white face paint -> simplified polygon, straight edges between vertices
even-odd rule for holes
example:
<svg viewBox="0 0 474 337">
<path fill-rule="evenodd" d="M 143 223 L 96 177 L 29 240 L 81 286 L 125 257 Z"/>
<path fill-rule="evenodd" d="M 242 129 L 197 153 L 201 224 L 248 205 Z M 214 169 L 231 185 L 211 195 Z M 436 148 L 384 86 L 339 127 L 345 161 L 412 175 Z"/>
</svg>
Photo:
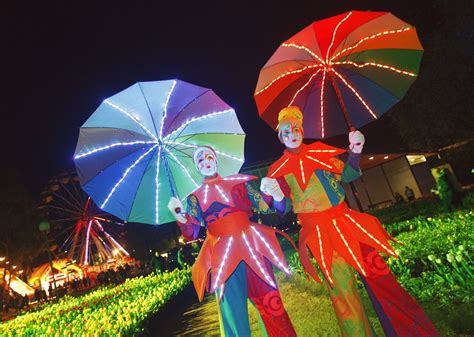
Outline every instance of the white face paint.
<svg viewBox="0 0 474 337">
<path fill-rule="evenodd" d="M 283 124 L 279 127 L 280 131 L 280 140 L 284 143 L 286 147 L 294 149 L 299 147 L 302 143 L 303 139 L 303 134 L 301 126 L 295 123 L 288 122 Z"/>
<path fill-rule="evenodd" d="M 203 175 L 207 177 L 211 177 L 215 175 L 217 172 L 217 160 L 214 154 L 211 150 L 207 149 L 203 149 L 195 156 L 195 160 L 196 160 L 195 164 L 199 172 Z"/>
</svg>

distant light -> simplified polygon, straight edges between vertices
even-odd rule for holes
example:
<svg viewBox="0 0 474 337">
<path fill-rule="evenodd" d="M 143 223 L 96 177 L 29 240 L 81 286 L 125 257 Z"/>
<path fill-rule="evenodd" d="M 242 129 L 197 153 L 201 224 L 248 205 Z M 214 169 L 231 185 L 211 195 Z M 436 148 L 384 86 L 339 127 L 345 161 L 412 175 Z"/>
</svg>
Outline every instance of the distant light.
<svg viewBox="0 0 474 337">
<path fill-rule="evenodd" d="M 383 160 L 384 159 L 388 159 L 390 157 L 388 156 L 384 156 Z"/>
<path fill-rule="evenodd" d="M 4 261 L 6 258 L 4 257 L 0 257 L 0 262 Z"/>
<path fill-rule="evenodd" d="M 373 160 L 375 158 L 372 156 L 368 158 L 370 159 L 368 160 Z"/>
</svg>

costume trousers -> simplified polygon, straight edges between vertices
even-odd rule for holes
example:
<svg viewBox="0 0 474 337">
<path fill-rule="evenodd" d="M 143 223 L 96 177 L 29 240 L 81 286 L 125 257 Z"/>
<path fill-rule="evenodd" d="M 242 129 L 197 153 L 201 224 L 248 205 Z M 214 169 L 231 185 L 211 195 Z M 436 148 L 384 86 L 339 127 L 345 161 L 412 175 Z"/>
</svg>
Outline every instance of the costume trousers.
<svg viewBox="0 0 474 337">
<path fill-rule="evenodd" d="M 267 336 L 275 337 L 280 336 L 297 336 L 288 315 L 283 305 L 278 289 L 273 288 L 261 279 L 242 261 L 225 284 L 224 292 L 219 302 L 219 306 L 221 327 L 221 335 L 226 337 L 233 336 L 245 337 L 250 335 L 250 329 L 248 315 L 247 299 L 251 299 L 250 300 L 258 311 Z M 267 262 L 266 269 L 269 274 L 274 279 L 271 264 Z M 220 288 L 217 292 L 219 298 L 221 294 Z"/>
</svg>

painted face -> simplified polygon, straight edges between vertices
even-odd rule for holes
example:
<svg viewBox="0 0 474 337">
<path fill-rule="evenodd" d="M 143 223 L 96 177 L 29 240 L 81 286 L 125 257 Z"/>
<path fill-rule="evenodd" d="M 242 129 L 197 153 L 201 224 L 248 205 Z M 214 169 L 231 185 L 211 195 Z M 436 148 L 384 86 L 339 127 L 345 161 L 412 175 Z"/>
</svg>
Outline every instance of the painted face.
<svg viewBox="0 0 474 337">
<path fill-rule="evenodd" d="M 211 150 L 207 149 L 203 149 L 199 151 L 195 157 L 195 164 L 199 172 L 203 175 L 207 177 L 210 177 L 215 175 L 217 171 L 217 162 L 216 158 L 214 154 Z"/>
<path fill-rule="evenodd" d="M 280 131 L 279 132 L 279 136 L 282 143 L 284 143 L 287 148 L 298 148 L 301 144 L 303 140 L 303 131 L 300 125 L 294 123 L 288 122 L 283 124 L 279 127 Z"/>
</svg>

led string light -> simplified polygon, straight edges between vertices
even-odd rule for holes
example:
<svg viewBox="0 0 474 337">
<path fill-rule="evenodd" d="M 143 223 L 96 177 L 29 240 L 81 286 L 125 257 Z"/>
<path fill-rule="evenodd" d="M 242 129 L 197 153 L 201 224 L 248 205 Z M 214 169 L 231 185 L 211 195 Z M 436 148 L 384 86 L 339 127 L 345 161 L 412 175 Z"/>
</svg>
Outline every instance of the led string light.
<svg viewBox="0 0 474 337">
<path fill-rule="evenodd" d="M 172 93 L 174 89 L 176 84 L 176 80 L 174 80 L 171 88 L 169 92 L 168 93 L 165 103 L 162 120 L 161 119 L 161 123 L 159 135 L 159 139 L 162 139 L 162 136 L 164 124 L 165 119 L 167 115 L 167 109 L 170 98 Z"/>
<path fill-rule="evenodd" d="M 223 180 L 246 180 L 250 177 L 245 176 L 243 177 L 231 177 L 223 178 Z"/>
<path fill-rule="evenodd" d="M 357 42 L 357 43 L 342 50 L 335 55 L 331 57 L 330 61 L 332 61 L 338 57 L 338 56 L 347 51 L 355 48 L 365 41 L 384 35 L 395 34 L 408 31 L 412 29 L 411 27 L 406 27 L 401 29 L 386 31 L 380 32 L 370 36 L 363 38 Z"/>
<path fill-rule="evenodd" d="M 207 118 L 213 117 L 219 115 L 231 112 L 235 112 L 234 111 L 233 109 L 229 109 L 225 110 L 211 113 L 198 117 L 194 117 L 188 120 L 183 124 L 169 134 L 163 139 L 166 140 L 170 138 L 175 134 L 181 131 L 185 128 L 191 123 Z"/>
<path fill-rule="evenodd" d="M 305 157 L 326 167 L 330 169 L 333 169 L 333 167 L 313 157 L 306 155 L 305 156 Z"/>
<path fill-rule="evenodd" d="M 319 57 L 318 55 L 308 48 L 304 46 L 299 45 L 292 43 L 284 43 L 280 45 L 284 47 L 293 47 L 299 49 L 303 49 L 320 62 L 320 65 L 324 65 L 326 64 L 324 60 Z"/>
<path fill-rule="evenodd" d="M 320 113 L 321 133 L 321 138 L 324 138 L 325 133 L 324 122 L 324 87 L 326 76 L 326 69 L 324 69 L 324 71 L 321 84 L 320 101 Z"/>
<path fill-rule="evenodd" d="M 155 223 L 158 224 L 159 222 L 159 179 L 160 163 L 162 147 L 160 146 L 159 146 L 156 160 L 156 164 L 155 185 Z"/>
<path fill-rule="evenodd" d="M 305 184 L 306 183 L 305 178 L 303 164 L 303 162 L 300 158 L 300 165 L 301 173 L 303 184 Z"/>
<path fill-rule="evenodd" d="M 370 107 L 368 105 L 355 89 L 345 80 L 343 76 L 333 69 L 332 68 L 333 73 L 339 78 L 341 79 L 341 80 L 354 94 L 364 106 L 374 119 L 377 119 L 377 117 Z"/>
<path fill-rule="evenodd" d="M 284 165 L 288 162 L 289 158 L 287 158 L 278 168 L 278 169 L 273 172 L 270 176 L 273 177 Z"/>
<path fill-rule="evenodd" d="M 333 283 L 333 281 L 329 272 L 326 265 L 324 256 L 323 251 L 322 241 L 319 227 L 320 226 L 316 225 L 317 232 L 319 244 L 320 250 L 320 254 L 323 266 L 325 273 L 331 284 Z"/>
<path fill-rule="evenodd" d="M 349 12 L 336 26 L 333 32 L 332 39 L 330 44 L 327 50 L 326 57 L 326 63 L 329 64 L 330 64 L 329 55 L 331 49 L 333 45 L 337 31 L 340 25 L 351 16 L 352 12 Z"/>
<path fill-rule="evenodd" d="M 292 106 L 297 96 L 305 87 L 309 85 L 309 84 L 312 80 L 321 70 L 322 69 L 318 69 L 309 79 L 295 94 L 293 97 L 293 99 L 291 101 L 288 105 L 288 107 Z"/>
<path fill-rule="evenodd" d="M 331 64 L 336 65 L 352 65 L 359 68 L 363 68 L 367 66 L 372 66 L 376 67 L 390 70 L 395 72 L 401 74 L 413 77 L 416 77 L 417 75 L 413 73 L 406 71 L 398 69 L 394 67 L 382 64 L 380 64 L 372 62 L 368 62 L 361 64 L 356 63 L 351 61 L 342 61 L 340 62 L 335 62 Z"/>
<path fill-rule="evenodd" d="M 196 182 L 192 177 L 188 170 L 187 169 L 172 152 L 168 151 L 166 151 L 167 153 L 171 155 L 171 156 L 177 163 L 185 172 L 188 177 L 197 188 L 200 185 L 196 183 Z"/>
<path fill-rule="evenodd" d="M 110 198 L 113 194 L 117 188 L 124 180 L 130 171 L 147 155 L 159 145 L 155 145 L 146 152 L 139 157 L 132 165 L 128 167 L 121 178 L 115 185 L 109 193 L 105 200 L 100 207 L 102 210 L 108 202 Z"/>
<path fill-rule="evenodd" d="M 152 133 L 141 123 L 134 117 L 124 109 L 108 100 L 107 98 L 104 102 L 105 103 L 109 105 L 123 113 L 131 119 L 138 125 L 151 137 L 156 141 L 158 141 L 157 137 Z"/>
<path fill-rule="evenodd" d="M 190 143 L 181 143 L 169 140 L 165 140 L 165 144 L 169 144 L 178 145 L 185 147 L 198 148 L 202 146 L 203 145 L 199 145 Z M 229 158 L 243 163 L 244 159 L 233 156 L 214 149 L 214 151 L 218 154 Z"/>
<path fill-rule="evenodd" d="M 244 232 L 242 230 L 242 236 L 248 248 L 251 255 L 251 256 L 256 263 L 259 268 L 261 272 L 264 276 L 267 281 L 272 287 L 276 288 L 276 286 L 272 279 L 269 277 L 265 270 L 262 266 L 260 262 L 257 258 Z"/>
<path fill-rule="evenodd" d="M 218 191 L 222 197 L 223 197 L 226 202 L 229 202 L 229 200 L 226 196 L 222 190 L 219 185 L 216 184 L 215 187 Z"/>
<path fill-rule="evenodd" d="M 363 276 L 367 276 L 365 270 L 364 270 L 355 256 L 352 250 L 348 244 L 345 238 L 338 227 L 334 218 L 332 221 L 334 226 L 336 229 L 339 235 L 340 236 L 349 252 L 361 271 L 363 275 Z"/>
<path fill-rule="evenodd" d="M 87 266 L 88 262 L 88 258 L 89 244 L 90 231 L 92 223 L 92 220 L 90 220 L 88 224 L 87 230 L 86 233 L 86 239 L 85 256 L 85 263 Z"/>
<path fill-rule="evenodd" d="M 216 279 L 214 283 L 214 289 L 218 287 L 219 281 L 220 278 L 222 273 L 223 267 L 226 261 L 227 260 L 231 245 L 232 245 L 233 238 L 231 235 L 227 244 L 226 249 L 217 274 Z"/>
<path fill-rule="evenodd" d="M 132 142 L 121 142 L 115 143 L 105 146 L 83 153 L 79 155 L 74 156 L 74 159 L 77 159 L 88 156 L 97 152 L 98 152 L 112 148 L 119 146 L 125 146 L 143 144 L 156 144 L 156 141 L 136 141 Z"/>
<path fill-rule="evenodd" d="M 338 150 L 333 150 L 328 149 L 324 150 L 308 150 L 308 152 L 315 153 L 333 153 L 337 151 Z"/>
<path fill-rule="evenodd" d="M 277 263 L 284 271 L 287 275 L 291 275 L 291 273 L 284 265 L 280 260 L 276 254 L 271 247 L 259 232 L 254 226 L 251 226 L 251 229 L 256 233 L 259 238 L 270 252 Z"/>
<path fill-rule="evenodd" d="M 207 202 L 207 198 L 208 194 L 209 186 L 208 184 L 205 185 L 204 198 L 204 204 L 208 203 Z"/>
<path fill-rule="evenodd" d="M 315 65 L 312 65 L 306 66 L 302 68 L 296 70 L 290 71 L 280 75 L 274 79 L 268 84 L 264 87 L 255 93 L 255 95 L 257 95 L 266 90 L 276 82 L 281 79 L 285 77 L 293 74 L 300 73 L 308 69 L 321 67 L 320 63 Z"/>
<path fill-rule="evenodd" d="M 345 213 L 343 214 L 349 219 L 362 231 L 374 241 L 381 246 L 392 255 L 396 255 L 393 251 L 382 243 L 371 234 L 364 229 L 359 223 L 352 218 L 349 214 Z"/>
</svg>

